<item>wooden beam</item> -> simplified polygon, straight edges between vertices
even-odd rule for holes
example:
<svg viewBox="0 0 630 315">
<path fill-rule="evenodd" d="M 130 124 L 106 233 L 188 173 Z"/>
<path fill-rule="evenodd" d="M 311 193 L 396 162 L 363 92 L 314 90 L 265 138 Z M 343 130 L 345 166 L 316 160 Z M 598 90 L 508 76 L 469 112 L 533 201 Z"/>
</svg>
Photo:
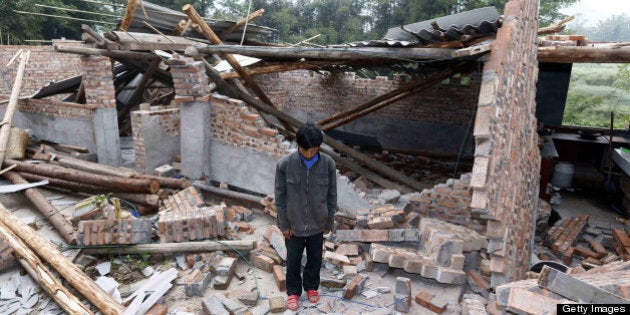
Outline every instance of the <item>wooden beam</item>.
<svg viewBox="0 0 630 315">
<path fill-rule="evenodd" d="M 100 175 L 54 165 L 46 164 L 36 164 L 23 162 L 12 160 L 6 160 L 5 165 L 17 165 L 16 170 L 20 172 L 24 172 L 36 174 L 43 176 L 55 178 L 98 186 L 117 191 L 125 192 L 148 193 L 155 194 L 159 189 L 160 185 L 156 180 L 150 179 L 137 179 L 123 178 L 105 175 Z"/>
<path fill-rule="evenodd" d="M 264 92 L 257 82 L 250 76 L 249 76 L 245 70 L 231 54 L 221 54 L 222 56 L 243 79 L 249 88 L 251 88 L 258 97 L 265 103 L 275 108 L 277 108 Z M 210 42 L 216 45 L 223 45 L 222 41 L 216 35 L 203 19 L 190 4 L 186 4 L 182 9 L 189 17 L 192 21 L 200 26 L 203 34 Z M 291 131 L 291 125 L 284 124 L 285 129 Z"/>
<path fill-rule="evenodd" d="M 239 54 L 263 59 L 266 58 L 285 58 L 294 60 L 305 59 L 336 60 L 372 60 L 376 59 L 395 60 L 444 60 L 453 59 L 456 49 L 442 48 L 387 48 L 377 47 L 355 48 L 323 48 L 301 47 L 266 47 L 250 46 L 228 45 L 201 45 L 196 47 L 199 52 L 203 54 Z"/>
<path fill-rule="evenodd" d="M 265 11 L 264 9 L 260 9 L 256 11 L 255 11 L 248 16 L 244 18 L 237 22 L 233 25 L 219 34 L 217 37 L 222 38 L 232 33 L 237 29 L 242 26 L 256 18 L 260 16 L 262 16 Z"/>
<path fill-rule="evenodd" d="M 206 74 L 217 84 L 217 88 L 222 89 L 223 94 L 230 97 L 234 97 L 242 100 L 258 110 L 274 116 L 281 121 L 291 125 L 296 129 L 304 125 L 301 121 L 283 112 L 272 106 L 258 100 L 249 95 L 236 90 L 229 85 L 221 78 L 219 73 L 205 61 Z M 324 135 L 324 142 L 338 151 L 349 155 L 364 164 L 368 167 L 384 176 L 403 184 L 417 191 L 421 191 L 424 187 L 421 183 L 361 153 L 330 137 Z M 187 49 L 187 53 L 197 59 L 201 59 L 197 51 L 193 49 Z"/>
<path fill-rule="evenodd" d="M 538 47 L 538 62 L 561 63 L 630 63 L 630 46 L 558 46 L 556 47 Z"/>
<path fill-rule="evenodd" d="M 328 122 L 324 122 L 323 131 L 328 131 L 355 120 L 371 113 L 404 98 L 417 93 L 422 90 L 432 86 L 454 75 L 470 68 L 470 64 L 464 64 L 456 67 L 447 69 L 430 75 L 423 80 L 406 85 L 399 89 L 378 97 L 373 100 L 349 110 L 341 113 L 341 115 L 334 115 L 326 119 Z"/>
<path fill-rule="evenodd" d="M 0 166 L 4 160 L 9 137 L 10 130 L 12 126 L 12 120 L 17 107 L 19 95 L 20 93 L 24 71 L 30 55 L 30 51 L 22 51 L 19 56 L 20 60 L 8 104 L 5 111 L 3 121 L 2 119 L 0 130 Z"/>
<path fill-rule="evenodd" d="M 68 220 L 53 206 L 49 202 L 45 196 L 36 188 L 31 188 L 21 191 L 35 206 L 38 210 L 55 228 L 68 244 L 76 245 L 76 235 L 72 223 Z M 16 172 L 6 172 L 3 176 L 9 180 L 13 184 L 27 184 L 30 183 Z"/>
<path fill-rule="evenodd" d="M 63 309 L 70 314 L 92 314 L 94 313 L 75 296 L 66 289 L 62 283 L 51 272 L 35 253 L 5 224 L 0 222 L 0 237 L 7 245 L 13 249 L 20 263 L 33 279 L 38 282 L 47 294 Z"/>
<path fill-rule="evenodd" d="M 38 235 L 32 228 L 22 222 L 0 203 L 0 221 L 28 245 L 34 252 L 51 266 L 79 292 L 86 298 L 104 314 L 118 315 L 124 313 L 124 308 L 102 289 L 80 269 L 70 261 L 53 245 L 47 240 Z"/>
<path fill-rule="evenodd" d="M 163 50 L 184 51 L 189 46 L 194 46 L 203 45 L 203 43 L 178 36 L 172 36 L 160 34 L 155 34 L 132 32 L 127 32 L 111 31 L 104 34 L 106 38 L 115 42 L 118 46 L 120 50 L 139 50 L 143 51 L 158 50 Z"/>
<path fill-rule="evenodd" d="M 231 251 L 235 250 L 242 251 L 249 251 L 254 249 L 255 241 L 251 240 L 237 240 L 233 241 L 207 241 L 195 242 L 175 243 L 141 244 L 130 246 L 123 246 L 107 247 L 101 246 L 94 248 L 84 247 L 83 252 L 90 255 L 98 254 L 105 255 L 114 254 L 118 255 L 137 254 L 164 254 L 187 253 L 192 253 L 218 251 Z"/>
<path fill-rule="evenodd" d="M 544 35 L 549 34 L 556 33 L 560 32 L 566 28 L 566 24 L 571 21 L 575 19 L 575 16 L 570 16 L 566 18 L 565 18 L 546 27 L 540 28 L 537 33 L 539 35 Z"/>
<path fill-rule="evenodd" d="M 360 62 L 336 61 L 299 61 L 297 62 L 289 62 L 265 63 L 265 65 L 257 66 L 251 66 L 247 68 L 247 73 L 251 76 L 273 73 L 300 70 L 315 70 L 338 65 L 347 66 L 358 66 L 371 65 L 377 63 L 382 64 L 382 62 L 374 62 L 364 61 Z M 221 72 L 221 77 L 226 80 L 239 78 L 238 74 L 234 72 Z"/>
<path fill-rule="evenodd" d="M 152 53 L 139 52 L 133 51 L 111 50 L 92 48 L 76 47 L 53 45 L 55 51 L 63 53 L 70 53 L 84 55 L 97 55 L 106 56 L 112 58 L 117 58 L 137 60 L 144 60 L 149 61 L 160 57 Z"/>
</svg>

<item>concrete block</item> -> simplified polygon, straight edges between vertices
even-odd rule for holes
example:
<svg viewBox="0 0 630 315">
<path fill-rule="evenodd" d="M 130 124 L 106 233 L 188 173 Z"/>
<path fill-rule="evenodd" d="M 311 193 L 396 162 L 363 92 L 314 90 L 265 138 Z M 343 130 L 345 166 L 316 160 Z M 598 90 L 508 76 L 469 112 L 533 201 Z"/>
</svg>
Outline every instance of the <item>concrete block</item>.
<svg viewBox="0 0 630 315">
<path fill-rule="evenodd" d="M 350 278 L 354 277 L 357 273 L 357 267 L 355 266 L 349 265 L 345 265 L 347 266 L 343 266 L 343 272 L 345 276 Z"/>
<path fill-rule="evenodd" d="M 362 241 L 362 231 L 360 230 L 337 230 L 336 233 L 337 241 L 342 242 L 349 242 Z"/>
<path fill-rule="evenodd" d="M 285 297 L 281 296 L 274 296 L 269 299 L 269 308 L 272 313 L 277 313 L 286 311 L 286 302 Z"/>
<path fill-rule="evenodd" d="M 237 296 L 237 300 L 247 306 L 254 306 L 257 304 L 258 300 L 258 293 L 255 291 L 251 292 L 246 292 Z"/>
<path fill-rule="evenodd" d="M 406 229 L 405 228 L 403 237 L 405 242 L 417 242 L 419 241 L 419 237 L 418 230 L 416 229 Z"/>
<path fill-rule="evenodd" d="M 371 220 L 369 220 L 367 224 L 370 229 L 388 229 L 393 228 L 395 224 L 391 217 L 378 217 Z"/>
<path fill-rule="evenodd" d="M 198 269 L 193 270 L 192 279 L 186 279 L 185 284 L 185 291 L 186 295 L 190 297 L 195 296 L 204 296 L 206 288 L 212 279 L 212 274 L 209 272 L 202 272 Z"/>
<path fill-rule="evenodd" d="M 229 313 L 230 314 L 236 314 L 247 310 L 246 306 L 240 302 L 231 299 L 225 298 L 220 300 L 222 301 L 221 302 Z"/>
<path fill-rule="evenodd" d="M 285 261 L 287 256 L 287 250 L 285 244 L 284 236 L 277 226 L 268 226 L 266 230 L 264 235 L 266 239 L 270 242 L 271 246 L 275 249 L 279 256 Z"/>
<path fill-rule="evenodd" d="M 153 175 L 164 177 L 174 177 L 176 174 L 176 170 L 171 165 L 167 164 L 163 164 L 163 165 L 156 167 L 153 171 Z"/>
</svg>

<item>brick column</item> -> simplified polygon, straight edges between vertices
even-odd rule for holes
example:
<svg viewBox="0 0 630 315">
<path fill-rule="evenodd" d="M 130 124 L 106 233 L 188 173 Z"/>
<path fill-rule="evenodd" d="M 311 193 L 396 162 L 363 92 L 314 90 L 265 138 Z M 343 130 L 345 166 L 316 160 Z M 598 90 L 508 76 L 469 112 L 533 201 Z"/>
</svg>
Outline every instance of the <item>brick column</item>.
<svg viewBox="0 0 630 315">
<path fill-rule="evenodd" d="M 209 95 L 208 80 L 203 63 L 189 59 L 172 58 L 168 63 L 170 64 L 176 95 L 174 102 L 180 106 L 180 135 L 182 168 L 181 174 L 192 179 L 199 179 L 203 177 L 209 177 L 210 173 L 211 114 L 209 106 Z"/>
<path fill-rule="evenodd" d="M 83 75 L 83 83 L 85 91 L 87 104 L 98 106 L 94 111 L 93 120 L 98 161 L 101 163 L 115 166 L 120 164 L 120 142 L 118 128 L 118 121 L 115 96 L 111 66 L 109 58 L 100 56 L 86 56 L 81 58 L 81 64 Z"/>
</svg>

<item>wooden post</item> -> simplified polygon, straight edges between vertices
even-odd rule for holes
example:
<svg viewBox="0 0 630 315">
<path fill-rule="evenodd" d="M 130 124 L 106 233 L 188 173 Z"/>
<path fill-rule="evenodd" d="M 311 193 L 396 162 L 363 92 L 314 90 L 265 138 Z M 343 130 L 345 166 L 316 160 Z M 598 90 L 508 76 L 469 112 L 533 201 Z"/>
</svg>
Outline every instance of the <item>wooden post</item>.
<svg viewBox="0 0 630 315">
<path fill-rule="evenodd" d="M 38 210 L 55 228 L 68 244 L 76 245 L 76 235 L 72 223 L 65 218 L 55 207 L 51 205 L 43 194 L 41 194 L 37 188 L 30 188 L 23 191 L 23 193 L 35 206 Z M 3 175 L 13 184 L 27 184 L 30 183 L 17 173 L 15 172 L 8 172 Z"/>
<path fill-rule="evenodd" d="M 91 279 L 81 270 L 70 261 L 54 246 L 49 241 L 44 239 L 40 236 L 30 227 L 22 222 L 0 203 L 0 221 L 27 244 L 38 256 L 42 258 L 49 264 L 80 293 L 86 298 L 104 314 L 118 315 L 124 313 L 124 308 L 118 303 L 109 294 L 104 291 Z"/>
<path fill-rule="evenodd" d="M 264 9 L 260 9 L 256 11 L 255 11 L 245 18 L 244 18 L 237 22 L 233 25 L 219 34 L 217 37 L 222 38 L 234 32 L 235 30 L 244 25 L 250 21 L 262 15 L 265 11 Z"/>
<path fill-rule="evenodd" d="M 38 282 L 41 286 L 56 303 L 69 314 L 94 314 L 89 308 L 82 304 L 80 300 L 66 289 L 57 279 L 43 263 L 35 253 L 17 236 L 3 223 L 0 223 L 0 238 L 13 249 L 20 263 L 27 271 L 34 280 Z"/>
<path fill-rule="evenodd" d="M 231 54 L 224 54 L 223 56 L 232 67 L 243 79 L 246 83 L 263 102 L 268 104 L 275 108 L 277 108 L 260 87 L 239 63 Z M 183 6 L 183 11 L 189 16 L 192 21 L 200 26 L 203 34 L 210 42 L 216 45 L 221 45 L 223 44 L 221 40 L 206 23 L 203 19 L 189 3 Z M 285 129 L 292 132 L 291 126 L 283 122 Z"/>
<path fill-rule="evenodd" d="M 235 240 L 233 241 L 208 241 L 196 242 L 174 243 L 146 244 L 141 244 L 130 246 L 105 247 L 101 246 L 97 248 L 84 248 L 83 252 L 90 255 L 97 254 L 118 254 L 122 255 L 133 254 L 164 254 L 187 253 L 219 251 L 230 251 L 234 250 L 243 251 L 249 251 L 254 249 L 255 241 L 251 240 Z"/>
<path fill-rule="evenodd" d="M 132 179 L 103 175 L 99 175 L 81 171 L 48 164 L 36 164 L 21 162 L 13 160 L 8 160 L 4 163 L 8 165 L 17 165 L 16 170 L 22 172 L 32 173 L 40 175 L 102 187 L 115 191 L 129 192 L 146 193 L 155 194 L 159 189 L 159 185 L 158 181 L 150 179 Z"/>
<path fill-rule="evenodd" d="M 17 72 L 11 95 L 10 96 L 9 103 L 6 108 L 3 121 L 1 122 L 2 126 L 0 128 L 0 166 L 4 160 L 7 144 L 11 127 L 12 121 L 13 116 L 17 107 L 18 100 L 23 78 L 24 70 L 30 56 L 30 51 L 20 53 L 20 61 Z"/>
</svg>

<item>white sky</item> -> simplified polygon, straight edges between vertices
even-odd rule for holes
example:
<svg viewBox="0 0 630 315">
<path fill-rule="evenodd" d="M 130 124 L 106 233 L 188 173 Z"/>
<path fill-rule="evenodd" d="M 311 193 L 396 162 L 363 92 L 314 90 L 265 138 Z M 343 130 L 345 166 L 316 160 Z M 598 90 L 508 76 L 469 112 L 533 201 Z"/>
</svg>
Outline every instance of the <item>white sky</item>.
<svg viewBox="0 0 630 315">
<path fill-rule="evenodd" d="M 604 20 L 613 15 L 625 13 L 630 16 L 630 0 L 580 0 L 572 6 L 561 10 L 562 13 L 570 15 L 575 15 L 576 19 L 591 26 L 595 24 L 600 20 Z"/>
</svg>

